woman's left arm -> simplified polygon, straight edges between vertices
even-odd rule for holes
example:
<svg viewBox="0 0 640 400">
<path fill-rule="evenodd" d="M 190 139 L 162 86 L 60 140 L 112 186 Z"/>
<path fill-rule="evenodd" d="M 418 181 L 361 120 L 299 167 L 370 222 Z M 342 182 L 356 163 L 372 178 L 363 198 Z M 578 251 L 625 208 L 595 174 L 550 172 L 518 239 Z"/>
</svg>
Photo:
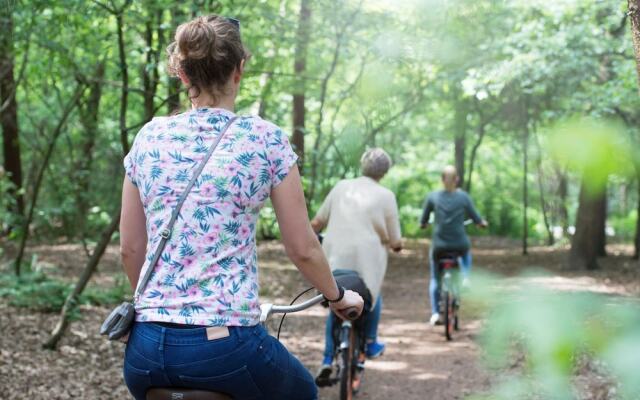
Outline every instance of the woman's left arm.
<svg viewBox="0 0 640 400">
<path fill-rule="evenodd" d="M 129 178 L 125 177 L 123 185 L 122 198 L 122 207 L 120 221 L 120 252 L 124 270 L 128 277 L 132 288 L 135 291 L 145 259 L 147 242 L 146 221 L 144 210 L 137 187 L 131 182 Z"/>
</svg>

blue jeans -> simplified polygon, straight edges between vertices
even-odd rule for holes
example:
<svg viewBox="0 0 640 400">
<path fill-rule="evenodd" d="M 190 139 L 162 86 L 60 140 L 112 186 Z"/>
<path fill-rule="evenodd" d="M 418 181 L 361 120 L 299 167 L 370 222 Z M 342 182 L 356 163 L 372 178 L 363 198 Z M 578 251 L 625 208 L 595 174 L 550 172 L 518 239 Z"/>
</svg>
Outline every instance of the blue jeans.
<svg viewBox="0 0 640 400">
<path fill-rule="evenodd" d="M 382 305 L 382 295 L 379 295 L 374 307 L 366 316 L 365 325 L 365 339 L 367 343 L 373 342 L 377 341 L 377 334 Z M 332 359 L 334 354 L 334 350 L 333 329 L 334 318 L 330 311 L 326 321 L 325 334 L 325 348 L 323 356 L 325 360 Z"/>
<path fill-rule="evenodd" d="M 124 379 L 131 394 L 138 400 L 144 400 L 146 391 L 152 387 L 178 387 L 217 391 L 239 399 L 317 399 L 317 389 L 310 373 L 278 340 L 268 334 L 261 325 L 250 327 L 229 327 L 230 336 L 208 341 L 205 328 L 180 329 L 170 328 L 154 323 L 134 323 L 125 352 L 124 369 Z"/>
<path fill-rule="evenodd" d="M 429 253 L 430 273 L 430 278 L 429 293 L 431 305 L 431 310 L 432 314 L 439 313 L 439 307 L 440 289 L 437 269 L 433 257 L 433 249 L 431 249 Z M 468 250 L 463 256 L 459 258 L 460 271 L 463 278 L 467 278 L 470 273 L 472 262 L 471 250 Z"/>
</svg>

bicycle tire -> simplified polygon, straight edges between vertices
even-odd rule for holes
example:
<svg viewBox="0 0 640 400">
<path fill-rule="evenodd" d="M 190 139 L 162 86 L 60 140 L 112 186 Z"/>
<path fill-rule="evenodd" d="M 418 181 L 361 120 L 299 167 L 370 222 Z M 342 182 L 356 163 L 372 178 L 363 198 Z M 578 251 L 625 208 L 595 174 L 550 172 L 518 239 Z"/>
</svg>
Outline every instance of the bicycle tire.
<svg viewBox="0 0 640 400">
<path fill-rule="evenodd" d="M 452 303 L 453 305 L 452 297 L 451 293 L 446 289 L 443 293 L 443 299 L 444 311 L 443 309 L 444 317 L 444 326 L 446 339 L 450 341 L 452 340 L 453 322 L 454 315 L 453 314 L 453 310 Z"/>
<path fill-rule="evenodd" d="M 457 299 L 456 300 L 455 298 L 453 307 L 454 313 L 453 327 L 455 331 L 459 331 L 459 303 Z"/>
<path fill-rule="evenodd" d="M 353 358 L 355 339 L 354 328 L 349 328 L 349 345 L 347 349 L 342 349 L 341 356 L 341 362 L 342 362 L 340 374 L 340 400 L 352 400 L 353 396 L 353 392 L 352 381 L 354 365 Z"/>
<path fill-rule="evenodd" d="M 352 345 L 353 350 L 352 353 L 352 377 L 351 377 L 353 397 L 354 397 L 361 391 L 364 373 L 364 365 L 366 358 L 365 341 L 364 336 L 362 331 L 363 327 L 360 327 L 360 330 L 354 333 L 354 341 Z"/>
</svg>

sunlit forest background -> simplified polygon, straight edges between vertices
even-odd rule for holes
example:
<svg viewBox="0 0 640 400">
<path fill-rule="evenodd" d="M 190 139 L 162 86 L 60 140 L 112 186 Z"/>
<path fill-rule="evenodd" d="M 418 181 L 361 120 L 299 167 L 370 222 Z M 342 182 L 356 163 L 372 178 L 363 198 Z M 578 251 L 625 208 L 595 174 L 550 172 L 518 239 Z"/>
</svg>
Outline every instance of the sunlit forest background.
<svg viewBox="0 0 640 400">
<path fill-rule="evenodd" d="M 68 319 L 103 256 L 118 239 L 122 161 L 139 129 L 155 116 L 185 111 L 191 104 L 177 80 L 167 75 L 166 50 L 178 25 L 195 16 L 213 13 L 240 19 L 243 40 L 251 52 L 237 104 L 238 114 L 257 114 L 283 127 L 298 154 L 310 215 L 315 212 L 330 189 L 340 179 L 359 176 L 359 157 L 367 147 L 384 147 L 395 163 L 382 183 L 396 193 L 405 238 L 427 238 L 418 221 L 425 195 L 440 188 L 441 167 L 453 163 L 460 173 L 460 187 L 469 192 L 489 226 L 484 232 L 470 227 L 471 235 L 514 239 L 521 254 L 527 254 L 532 246 L 567 250 L 566 267 L 571 270 L 598 270 L 610 244 L 625 245 L 626 257 L 637 261 L 640 249 L 640 102 L 634 36 L 639 47 L 640 2 L 633 0 L 259 0 L 184 1 L 146 0 L 0 0 L 0 103 L 3 152 L 0 185 L 1 256 L 4 263 L 0 298 L 16 297 L 15 275 L 33 276 L 39 256 L 36 246 L 78 244 L 83 257 L 71 282 L 64 283 L 46 302 L 64 315 L 47 344 L 53 348 L 66 330 Z M 258 240 L 273 240 L 279 237 L 274 211 L 267 205 L 261 215 Z M 93 297 L 108 303 L 128 295 L 125 284 L 117 292 Z M 42 292 L 42 276 L 30 281 L 35 296 Z"/>
<path fill-rule="evenodd" d="M 602 189 L 591 210 L 595 232 L 603 231 L 607 241 L 632 242 L 637 233 L 638 181 L 630 153 L 637 141 L 638 91 L 627 6 L 625 1 L 377 1 L 278 1 L 197 1 L 181 3 L 169 1 L 90 2 L 80 1 L 17 1 L 12 13 L 6 14 L 14 1 L 5 1 L 2 40 L 4 73 L 3 110 L 4 157 L 2 222 L 19 241 L 26 220 L 34 240 L 95 241 L 117 213 L 122 158 L 139 128 L 154 116 L 185 110 L 189 104 L 176 79 L 167 78 L 165 50 L 177 25 L 195 15 L 214 12 L 240 19 L 243 38 L 251 52 L 237 112 L 259 114 L 288 130 L 301 157 L 307 198 L 313 212 L 336 180 L 358 174 L 359 156 L 366 147 L 381 146 L 393 156 L 395 167 L 385 183 L 397 193 L 405 236 L 420 236 L 417 220 L 425 194 L 438 187 L 440 169 L 447 163 L 455 164 L 461 175 L 461 187 L 470 192 L 491 225 L 488 234 L 530 238 L 533 243 L 567 241 L 575 231 L 581 189 L 592 181 Z M 266 209 L 260 234 L 268 239 L 277 236 L 273 213 Z M 588 117 L 605 125 L 594 128 L 566 122 Z M 553 140 L 563 123 L 568 143 Z M 586 151 L 581 160 L 567 160 L 579 150 Z M 554 151 L 566 152 L 564 159 Z M 582 170 L 590 164 L 595 171 Z"/>
</svg>

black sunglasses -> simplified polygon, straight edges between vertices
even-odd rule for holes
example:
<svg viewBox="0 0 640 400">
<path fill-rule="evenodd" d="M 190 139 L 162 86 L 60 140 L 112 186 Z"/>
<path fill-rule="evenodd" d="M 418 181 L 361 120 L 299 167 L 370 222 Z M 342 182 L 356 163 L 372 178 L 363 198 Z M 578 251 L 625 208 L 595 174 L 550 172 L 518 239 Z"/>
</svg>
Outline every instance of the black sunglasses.
<svg viewBox="0 0 640 400">
<path fill-rule="evenodd" d="M 234 25 L 239 31 L 240 29 L 240 22 L 238 19 L 225 17 L 225 20 L 230 23 Z"/>
</svg>

